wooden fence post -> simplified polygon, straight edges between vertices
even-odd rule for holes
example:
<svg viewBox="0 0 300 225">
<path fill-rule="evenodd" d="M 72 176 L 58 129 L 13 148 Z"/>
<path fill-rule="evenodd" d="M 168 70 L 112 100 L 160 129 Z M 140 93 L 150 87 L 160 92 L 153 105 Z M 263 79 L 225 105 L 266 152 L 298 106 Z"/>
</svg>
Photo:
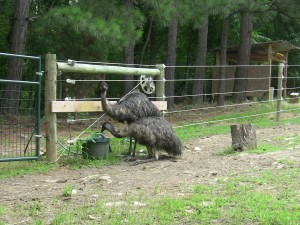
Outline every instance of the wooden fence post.
<svg viewBox="0 0 300 225">
<path fill-rule="evenodd" d="M 51 106 L 51 102 L 56 100 L 56 88 L 57 74 L 56 55 L 54 54 L 46 54 L 45 63 L 45 71 L 46 69 L 45 78 L 45 108 L 46 130 L 46 156 L 48 161 L 51 162 L 55 162 L 57 159 L 57 123 L 56 125 L 57 120 L 56 113 L 52 113 Z"/>
<path fill-rule="evenodd" d="M 280 117 L 281 105 L 282 98 L 283 84 L 283 74 L 284 64 L 282 63 L 280 63 L 278 67 L 278 76 L 277 99 L 277 103 L 276 118 L 276 122 L 279 122 Z"/>
<path fill-rule="evenodd" d="M 160 80 L 156 82 L 156 93 L 157 101 L 164 101 L 165 99 L 165 80 L 164 82 L 165 76 L 165 65 L 163 64 L 158 64 L 157 66 L 156 64 L 156 69 L 157 67 L 160 71 L 160 73 L 157 77 L 157 80 Z"/>
</svg>

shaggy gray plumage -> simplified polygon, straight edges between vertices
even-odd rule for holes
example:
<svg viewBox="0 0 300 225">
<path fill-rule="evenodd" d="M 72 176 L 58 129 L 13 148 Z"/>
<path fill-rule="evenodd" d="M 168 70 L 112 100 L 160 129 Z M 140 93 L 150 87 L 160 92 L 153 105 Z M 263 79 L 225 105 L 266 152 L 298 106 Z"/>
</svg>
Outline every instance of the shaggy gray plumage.
<svg viewBox="0 0 300 225">
<path fill-rule="evenodd" d="M 150 117 L 152 116 L 157 117 L 161 116 L 161 113 L 157 107 L 150 101 L 146 95 L 137 91 L 134 91 L 125 96 L 114 105 L 111 104 L 106 98 L 108 87 L 106 83 L 103 81 L 100 87 L 101 91 L 101 99 L 103 110 L 111 117 L 116 120 L 120 122 L 126 122 L 129 124 L 141 118 L 146 117 Z"/>
<path fill-rule="evenodd" d="M 123 131 L 117 132 L 112 124 L 108 122 L 104 122 L 102 126 L 102 131 L 107 130 L 113 135 L 118 138 L 130 137 L 134 137 L 137 142 L 141 144 L 146 146 L 148 150 L 149 157 L 157 156 L 155 150 L 165 150 L 169 154 L 175 156 L 182 154 L 182 147 L 181 142 L 176 136 L 173 132 L 171 125 L 162 117 L 146 117 L 137 120 L 128 125 Z"/>
<path fill-rule="evenodd" d="M 106 83 L 102 82 L 100 87 L 101 91 L 101 101 L 104 112 L 112 118 L 120 122 L 129 124 L 141 118 L 148 117 L 160 117 L 161 113 L 157 107 L 150 101 L 146 95 L 137 91 L 134 91 L 128 94 L 118 101 L 117 104 L 113 105 L 106 98 L 108 87 Z M 129 153 L 134 156 L 135 154 L 136 142 L 134 148 L 133 153 L 132 152 L 132 137 L 130 137 L 130 142 Z"/>
</svg>

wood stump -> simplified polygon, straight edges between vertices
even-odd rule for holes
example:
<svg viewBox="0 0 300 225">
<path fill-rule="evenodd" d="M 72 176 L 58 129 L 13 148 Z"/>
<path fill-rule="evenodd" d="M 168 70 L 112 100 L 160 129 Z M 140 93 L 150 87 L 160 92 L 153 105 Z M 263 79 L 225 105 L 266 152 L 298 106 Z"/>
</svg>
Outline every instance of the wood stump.
<svg viewBox="0 0 300 225">
<path fill-rule="evenodd" d="M 255 128 L 254 124 L 240 124 L 236 125 L 231 125 L 232 146 L 232 149 L 236 151 L 243 151 L 249 149 L 251 149 L 257 147 L 257 141 Z"/>
</svg>

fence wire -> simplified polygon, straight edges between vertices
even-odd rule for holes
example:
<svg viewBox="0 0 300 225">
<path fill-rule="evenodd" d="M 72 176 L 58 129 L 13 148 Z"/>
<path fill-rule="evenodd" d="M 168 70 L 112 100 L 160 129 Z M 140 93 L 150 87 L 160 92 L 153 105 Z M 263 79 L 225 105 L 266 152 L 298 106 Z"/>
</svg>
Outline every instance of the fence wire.
<svg viewBox="0 0 300 225">
<path fill-rule="evenodd" d="M 164 100 L 168 100 L 174 98 L 176 104 L 176 108 L 163 112 L 167 119 L 172 120 L 172 115 L 179 114 L 182 121 L 178 121 L 174 124 L 174 128 L 207 124 L 222 122 L 237 122 L 245 118 L 273 115 L 277 113 L 295 113 L 299 112 L 300 108 L 295 105 L 289 108 L 285 107 L 283 110 L 277 111 L 276 106 L 276 102 L 280 100 L 289 103 L 296 103 L 299 101 L 289 94 L 295 92 L 299 92 L 300 88 L 299 65 L 289 65 L 288 67 L 291 72 L 288 76 L 281 77 L 284 81 L 285 87 L 277 87 L 278 77 L 277 65 L 248 65 L 249 68 L 273 68 L 272 76 L 270 77 L 268 73 L 256 73 L 255 76 L 244 78 L 236 78 L 225 75 L 226 79 L 221 79 L 211 76 L 212 70 L 220 68 L 220 66 L 199 66 L 204 67 L 210 71 L 208 75 L 201 79 L 196 79 L 193 72 L 188 73 L 184 72 L 180 74 L 176 73 L 176 79 L 164 80 L 154 80 L 157 81 L 162 81 L 166 83 L 170 82 L 174 82 L 175 91 L 173 96 L 164 96 Z M 197 121 L 187 118 L 196 113 L 200 114 L 205 111 L 208 115 L 212 112 L 223 110 L 234 110 L 249 105 L 253 106 L 259 104 L 271 104 L 273 111 L 261 113 L 258 112 L 251 115 L 239 116 L 234 116 L 221 120 L 210 121 L 207 117 Z M 217 82 L 224 80 L 226 85 L 235 80 L 242 80 L 253 82 L 254 85 L 251 90 L 247 90 L 239 92 L 231 90 L 221 93 L 212 89 L 213 82 Z M 95 84 L 104 80 L 92 79 L 78 79 L 67 76 L 59 80 L 66 87 L 77 86 L 72 90 L 78 90 L 83 83 L 91 83 Z M 241 103 L 234 103 L 230 100 L 225 101 L 225 105 L 217 106 L 215 97 L 222 95 L 230 98 L 234 94 L 244 94 L 248 97 L 248 101 Z M 71 92 L 66 92 L 66 96 L 62 96 L 61 100 L 83 101 L 90 100 L 101 100 L 100 96 L 98 97 L 81 97 Z M 114 87 L 121 88 L 121 82 L 133 81 L 138 82 L 137 79 L 128 80 L 116 79 L 112 76 L 110 76 L 110 90 L 114 90 Z M 89 123 L 88 120 L 94 121 L 98 119 L 95 113 L 82 118 L 72 119 L 74 123 Z M 197 81 L 202 82 L 204 89 L 202 94 L 192 94 L 192 85 Z M 199 105 L 192 104 L 192 97 L 202 96 L 204 99 L 203 103 Z M 283 90 L 286 92 L 283 99 L 277 99 L 277 92 Z M 198 66 L 173 66 L 177 69 L 187 68 L 191 70 Z M 266 82 L 268 88 L 259 88 L 255 86 L 261 84 L 261 82 Z M 225 68 L 230 69 L 236 67 L 236 65 L 229 65 Z M 107 98 L 110 100 L 118 100 L 123 96 L 113 98 Z M 152 94 L 149 98 L 153 100 L 160 97 L 156 97 Z M 60 123 L 66 123 L 68 120 L 60 120 Z M 79 63 L 89 63 L 83 61 Z M 93 61 L 92 64 L 98 64 Z M 104 118 L 99 121 L 101 123 Z M 212 113 L 211 116 L 216 115 Z"/>
</svg>

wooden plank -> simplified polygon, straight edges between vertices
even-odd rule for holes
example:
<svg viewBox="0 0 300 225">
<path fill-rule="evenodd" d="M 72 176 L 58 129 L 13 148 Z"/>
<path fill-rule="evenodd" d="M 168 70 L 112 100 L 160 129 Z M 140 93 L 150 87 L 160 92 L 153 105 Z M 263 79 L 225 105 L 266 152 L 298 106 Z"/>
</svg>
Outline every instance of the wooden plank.
<svg viewBox="0 0 300 225">
<path fill-rule="evenodd" d="M 52 101 L 52 106 L 51 108 L 53 113 L 72 112 L 99 112 L 103 111 L 101 101 Z M 167 101 L 152 101 L 158 108 L 160 110 L 167 110 Z M 111 101 L 112 105 L 116 103 L 116 101 Z"/>
</svg>

